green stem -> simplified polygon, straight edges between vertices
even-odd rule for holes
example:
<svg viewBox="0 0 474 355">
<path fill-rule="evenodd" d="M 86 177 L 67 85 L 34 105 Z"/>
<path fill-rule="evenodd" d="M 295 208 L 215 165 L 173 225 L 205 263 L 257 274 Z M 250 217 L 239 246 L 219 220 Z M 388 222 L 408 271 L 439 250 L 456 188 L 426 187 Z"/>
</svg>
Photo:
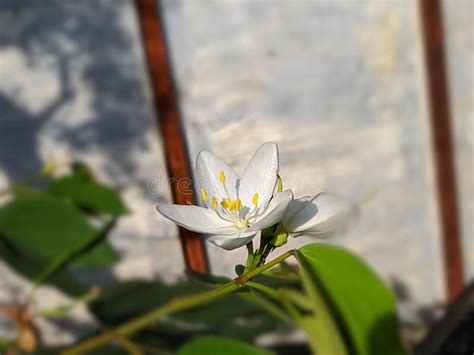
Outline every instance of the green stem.
<svg viewBox="0 0 474 355">
<path fill-rule="evenodd" d="M 297 323 L 308 335 L 308 343 L 314 354 L 348 355 L 345 343 L 334 319 L 329 309 L 318 288 L 314 283 L 312 278 L 305 266 L 304 261 L 300 259 L 297 253 L 295 255 L 299 265 L 300 274 L 306 294 L 313 306 L 314 311 L 313 315 L 300 318 Z"/>
<path fill-rule="evenodd" d="M 273 299 L 275 301 L 283 306 L 291 317 L 286 316 L 288 319 L 292 319 L 296 321 L 300 318 L 300 316 L 297 310 L 291 302 L 289 302 L 277 291 L 265 285 L 252 281 L 248 281 L 245 285 L 260 291 L 262 293 Z M 293 321 L 289 323 L 294 323 Z"/>
<path fill-rule="evenodd" d="M 259 263 L 260 265 L 265 263 L 266 259 L 271 252 L 274 248 L 272 245 L 268 244 L 265 247 L 265 248 L 259 261 Z"/>
<path fill-rule="evenodd" d="M 250 288 L 250 293 L 253 298 L 253 302 L 265 309 L 268 313 L 272 314 L 277 318 L 286 323 L 290 324 L 294 324 L 293 319 L 288 316 L 284 311 L 273 302 L 270 301 L 264 297 L 256 291 Z"/>
<path fill-rule="evenodd" d="M 248 287 L 258 290 L 264 294 L 275 300 L 279 301 L 279 299 L 278 292 L 271 288 L 265 285 L 255 282 L 251 281 L 247 281 L 245 285 Z"/>
<path fill-rule="evenodd" d="M 253 249 L 253 243 L 251 240 L 246 246 L 247 250 L 249 255 L 253 255 L 254 254 Z"/>
<path fill-rule="evenodd" d="M 85 353 L 110 342 L 117 336 L 126 336 L 134 333 L 148 326 L 164 316 L 195 307 L 231 293 L 240 288 L 244 287 L 246 282 L 266 270 L 274 266 L 289 257 L 296 254 L 294 250 L 290 250 L 267 263 L 247 273 L 240 276 L 221 287 L 208 292 L 189 296 L 175 299 L 161 307 L 152 310 L 116 328 L 89 339 L 63 352 L 62 355 L 72 355 Z"/>
<path fill-rule="evenodd" d="M 244 273 L 248 272 L 253 264 L 253 263 L 255 256 L 253 249 L 253 243 L 251 240 L 246 246 L 248 255 L 247 258 L 245 269 L 244 268 Z"/>
<path fill-rule="evenodd" d="M 260 266 L 265 264 L 265 261 L 270 252 L 274 249 L 269 243 L 273 236 L 272 234 L 265 236 L 262 235 L 260 241 L 260 245 L 258 249 L 254 252 L 250 258 L 250 252 L 247 260 L 247 264 L 245 272 L 252 271 Z M 247 246 L 249 252 L 249 248 L 247 244 Z"/>
</svg>

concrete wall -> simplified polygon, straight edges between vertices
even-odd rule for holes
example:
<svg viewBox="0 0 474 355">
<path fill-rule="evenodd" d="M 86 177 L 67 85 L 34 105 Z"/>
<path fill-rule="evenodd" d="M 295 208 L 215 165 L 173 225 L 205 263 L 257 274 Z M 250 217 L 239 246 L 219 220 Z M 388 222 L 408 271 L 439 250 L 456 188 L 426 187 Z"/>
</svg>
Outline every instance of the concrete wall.
<svg viewBox="0 0 474 355">
<path fill-rule="evenodd" d="M 213 150 L 241 170 L 254 150 L 263 142 L 271 140 L 279 142 L 283 182 L 300 196 L 326 190 L 358 199 L 374 187 L 379 191 L 378 197 L 365 207 L 357 224 L 345 238 L 334 241 L 348 246 L 364 257 L 388 279 L 397 280 L 406 285 L 417 302 L 430 303 L 443 297 L 442 273 L 429 141 L 428 123 L 424 108 L 423 71 L 417 24 L 417 10 L 412 1 L 339 1 L 325 2 L 319 1 L 273 2 L 165 1 L 165 15 L 179 85 L 184 116 L 192 157 L 205 148 Z M 226 252 L 210 246 L 213 271 L 231 274 L 233 266 Z M 233 252 L 233 260 L 242 261 L 244 252 Z M 289 246 L 294 246 L 304 241 L 295 241 Z"/>
<path fill-rule="evenodd" d="M 153 177 L 167 178 L 160 138 L 155 126 L 138 28 L 133 2 L 112 0 L 60 1 L 10 1 L 0 0 L 0 187 L 34 174 L 49 157 L 54 156 L 66 165 L 72 159 L 80 159 L 91 165 L 101 180 L 119 188 L 133 214 L 123 218 L 111 236 L 111 241 L 122 256 L 122 260 L 113 270 L 115 276 L 122 278 L 142 277 L 150 279 L 158 276 L 170 281 L 182 275 L 184 265 L 175 225 L 159 216 L 155 209 L 157 202 L 171 201 L 168 189 L 150 194 L 148 186 Z M 28 284 L 13 274 L 3 263 L 0 267 L 0 302 L 10 301 L 29 290 Z M 85 331 L 92 320 L 79 310 L 74 315 L 81 326 L 68 331 L 67 327 L 44 322 L 46 340 L 54 342 L 68 341 L 80 330 Z M 64 303 L 63 297 L 49 288 L 42 288 L 39 294 L 37 307 L 44 308 Z M 89 275 L 100 280 L 112 275 Z"/>
<path fill-rule="evenodd" d="M 449 80 L 449 87 L 451 91 L 451 111 L 453 119 L 458 181 L 463 240 L 463 245 L 467 275 L 470 280 L 474 280 L 474 152 L 474 52 L 474 2 L 466 0 L 449 1 L 445 0 L 443 4 L 446 34 L 446 43 Z"/>
</svg>

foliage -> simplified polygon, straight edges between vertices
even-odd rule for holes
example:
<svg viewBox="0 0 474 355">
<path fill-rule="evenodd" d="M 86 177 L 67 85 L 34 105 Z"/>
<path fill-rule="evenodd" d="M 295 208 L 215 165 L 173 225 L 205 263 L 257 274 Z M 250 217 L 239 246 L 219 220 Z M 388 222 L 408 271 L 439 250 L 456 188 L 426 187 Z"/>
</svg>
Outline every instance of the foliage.
<svg viewBox="0 0 474 355">
<path fill-rule="evenodd" d="M 373 270 L 358 257 L 350 252 L 339 247 L 323 244 L 308 244 L 298 251 L 298 259 L 301 267 L 307 270 L 311 277 L 310 286 L 323 295 L 326 304 L 337 321 L 348 342 L 350 353 L 365 355 L 374 354 L 399 355 L 404 353 L 400 340 L 396 311 L 396 304 L 394 295 L 373 271 Z"/>
<path fill-rule="evenodd" d="M 178 355 L 196 355 L 215 354 L 238 355 L 270 355 L 272 353 L 229 338 L 212 336 L 207 336 L 205 337 L 201 337 L 194 340 L 185 345 L 178 351 Z"/>
<path fill-rule="evenodd" d="M 269 332 L 276 332 L 288 326 L 300 328 L 306 333 L 308 350 L 318 354 L 349 355 L 404 355 L 399 336 L 394 296 L 370 267 L 352 253 L 342 248 L 323 244 L 309 244 L 298 250 L 289 251 L 267 262 L 266 257 L 279 246 L 276 236 L 287 234 L 280 224 L 267 229 L 261 238 L 261 245 L 255 252 L 249 244 L 247 265 L 235 268 L 240 274 L 233 280 L 207 275 L 189 273 L 187 279 L 170 286 L 160 281 L 129 280 L 112 283 L 99 290 L 78 280 L 75 276 L 79 270 L 111 267 L 119 259 L 107 239 L 117 219 L 129 212 L 117 192 L 98 181 L 84 164 L 77 164 L 70 175 L 56 178 L 39 175 L 33 184 L 18 184 L 2 193 L 9 198 L 0 208 L 0 257 L 14 269 L 32 281 L 32 289 L 26 300 L 17 306 L 0 305 L 0 311 L 19 327 L 19 338 L 13 343 L 0 339 L 0 349 L 36 350 L 38 354 L 60 353 L 69 354 L 89 353 L 94 354 L 132 354 L 177 353 L 181 355 L 208 354 L 273 354 L 274 350 L 255 346 L 256 338 Z M 64 349 L 46 348 L 39 344 L 36 323 L 37 318 L 60 319 L 69 313 L 77 303 L 85 303 L 100 325 L 100 329 L 85 340 Z M 31 307 L 35 289 L 46 282 L 74 297 L 72 303 L 34 312 Z"/>
<path fill-rule="evenodd" d="M 260 335 L 276 329 L 280 322 L 248 299 L 239 294 L 232 294 L 207 304 L 203 304 L 192 309 L 174 314 L 133 335 L 131 339 L 141 344 L 175 350 L 186 341 L 199 334 L 213 334 L 237 338 L 243 341 L 252 341 Z M 104 327 L 110 327 L 117 326 L 154 309 L 164 305 L 176 298 L 191 294 L 209 291 L 213 287 L 192 281 L 185 281 L 172 285 L 167 285 L 158 281 L 149 282 L 138 280 L 134 280 L 111 285 L 103 289 L 100 296 L 89 305 L 90 309 Z M 129 301 L 133 298 L 133 302 Z"/>
<path fill-rule="evenodd" d="M 14 269 L 34 282 L 39 278 L 45 278 L 42 274 L 48 265 L 57 264 L 57 269 L 52 271 L 43 281 L 50 282 L 68 294 L 77 295 L 84 292 L 85 287 L 69 272 L 75 269 L 84 268 L 98 268 L 109 267 L 118 260 L 118 256 L 106 239 L 114 220 L 128 211 L 117 192 L 93 180 L 93 177 L 75 169 L 69 176 L 56 178 L 40 175 L 34 177 L 35 184 L 26 185 L 22 184 L 16 185 L 5 191 L 9 198 L 5 204 L 0 207 L 0 242 L 2 246 L 0 253 L 3 259 Z M 91 217 L 97 222 L 92 226 Z M 59 260 L 63 260 L 62 266 L 58 264 Z"/>
</svg>

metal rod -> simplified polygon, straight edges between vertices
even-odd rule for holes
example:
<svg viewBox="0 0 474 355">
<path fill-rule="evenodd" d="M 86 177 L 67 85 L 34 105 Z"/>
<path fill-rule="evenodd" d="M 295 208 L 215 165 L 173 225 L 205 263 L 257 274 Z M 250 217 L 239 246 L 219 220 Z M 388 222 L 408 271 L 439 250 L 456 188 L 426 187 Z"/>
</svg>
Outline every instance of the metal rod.
<svg viewBox="0 0 474 355">
<path fill-rule="evenodd" d="M 135 0 L 137 13 L 142 35 L 145 55 L 148 66 L 150 80 L 154 98 L 154 104 L 157 122 L 163 137 L 168 173 L 171 180 L 173 199 L 175 203 L 180 204 L 194 203 L 191 184 L 184 190 L 182 185 L 191 182 L 190 166 L 187 154 L 186 143 L 180 118 L 179 108 L 172 70 L 172 65 L 167 45 L 165 32 L 161 18 L 160 5 L 158 0 Z M 195 233 L 179 227 L 179 233 L 186 266 L 190 270 L 204 273 L 208 272 L 208 262 L 202 237 Z"/>
<path fill-rule="evenodd" d="M 462 291 L 464 287 L 463 263 L 457 195 L 457 185 L 451 124 L 450 104 L 445 61 L 444 40 L 441 5 L 439 0 L 420 0 L 420 11 L 426 73 L 426 81 L 431 124 L 432 147 L 434 152 L 434 158 L 439 208 L 441 220 L 441 226 L 448 302 L 454 301 Z"/>
</svg>

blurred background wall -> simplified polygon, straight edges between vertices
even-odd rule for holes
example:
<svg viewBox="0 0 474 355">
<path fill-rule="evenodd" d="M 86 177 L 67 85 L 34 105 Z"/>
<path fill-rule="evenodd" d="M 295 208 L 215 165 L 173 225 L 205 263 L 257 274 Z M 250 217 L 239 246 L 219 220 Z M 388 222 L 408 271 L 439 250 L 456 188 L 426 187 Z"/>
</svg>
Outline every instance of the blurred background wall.
<svg viewBox="0 0 474 355">
<path fill-rule="evenodd" d="M 325 190 L 359 200 L 375 187 L 379 193 L 364 209 L 348 235 L 335 240 L 357 252 L 415 305 L 429 306 L 444 300 L 443 270 L 425 86 L 417 3 L 409 0 L 391 1 L 244 1 L 164 0 L 162 8 L 191 160 L 203 149 L 213 150 L 240 172 L 257 147 L 266 140 L 279 142 L 283 182 L 300 196 Z M 171 200 L 160 135 L 155 124 L 143 49 L 132 0 L 32 1 L 0 0 L 0 187 L 34 174 L 49 156 L 57 156 L 65 162 L 77 158 L 91 165 L 100 178 L 119 188 L 133 213 L 121 221 L 111 240 L 124 259 L 113 270 L 117 277 L 160 277 L 170 281 L 182 275 L 183 260 L 175 226 L 155 213 L 155 204 Z M 474 275 L 474 228 L 473 109 L 474 3 L 469 0 L 443 1 L 457 168 L 465 269 L 471 279 Z M 212 272 L 232 276 L 235 263 L 244 261 L 244 251 L 227 252 L 207 245 Z M 3 300 L 11 296 L 6 287 L 18 282 L 5 265 L 1 265 L 0 294 Z M 304 239 L 290 241 L 288 248 L 308 242 Z"/>
<path fill-rule="evenodd" d="M 148 192 L 148 182 L 155 175 L 167 179 L 160 138 L 156 130 L 137 22 L 132 1 L 1 1 L 0 21 L 2 28 L 0 35 L 1 84 L 0 99 L 0 167 L 1 185 L 24 179 L 38 171 L 45 160 L 52 156 L 64 161 L 64 165 L 74 159 L 84 160 L 102 179 L 119 188 L 134 213 L 122 221 L 115 232 L 114 243 L 124 257 L 124 265 L 118 267 L 117 272 L 126 276 L 136 275 L 151 277 L 165 269 L 170 280 L 182 272 L 183 263 L 174 225 L 158 215 L 153 207 L 159 202 L 170 201 L 170 192 L 165 190 L 153 195 Z"/>
<path fill-rule="evenodd" d="M 241 169 L 261 142 L 275 140 L 279 142 L 283 182 L 299 196 L 313 194 L 318 191 L 330 191 L 359 199 L 374 187 L 379 191 L 377 198 L 364 208 L 360 220 L 342 242 L 357 251 L 388 278 L 395 278 L 412 290 L 412 296 L 423 302 L 431 302 L 442 296 L 439 239 L 436 216 L 427 123 L 424 112 L 421 58 L 416 23 L 416 7 L 410 2 L 328 2 L 310 1 L 270 6 L 263 2 L 205 3 L 171 1 L 167 3 L 165 15 L 180 91 L 186 129 L 189 138 L 191 155 L 195 156 L 201 149 L 210 148 Z M 233 266 L 225 252 L 209 245 L 212 266 L 230 272 Z"/>
<path fill-rule="evenodd" d="M 474 276 L 474 142 L 474 17 L 474 3 L 469 1 L 445 1 L 443 3 L 446 33 L 447 58 L 449 86 L 451 93 L 451 108 L 453 120 L 459 192 L 459 198 L 461 210 L 461 222 L 465 263 L 468 279 L 472 280 Z"/>
</svg>

